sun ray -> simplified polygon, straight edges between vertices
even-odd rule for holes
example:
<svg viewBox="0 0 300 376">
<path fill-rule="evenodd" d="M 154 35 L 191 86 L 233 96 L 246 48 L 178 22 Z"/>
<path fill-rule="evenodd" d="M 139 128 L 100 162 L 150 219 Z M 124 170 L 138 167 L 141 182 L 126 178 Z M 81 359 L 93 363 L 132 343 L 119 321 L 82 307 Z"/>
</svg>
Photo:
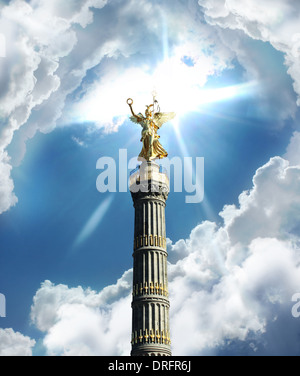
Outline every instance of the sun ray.
<svg viewBox="0 0 300 376">
<path fill-rule="evenodd" d="M 111 195 L 103 201 L 94 212 L 89 219 L 81 231 L 78 235 L 73 245 L 73 249 L 77 247 L 89 238 L 99 225 L 102 221 L 105 215 L 112 203 L 114 197 L 115 196 Z"/>
</svg>

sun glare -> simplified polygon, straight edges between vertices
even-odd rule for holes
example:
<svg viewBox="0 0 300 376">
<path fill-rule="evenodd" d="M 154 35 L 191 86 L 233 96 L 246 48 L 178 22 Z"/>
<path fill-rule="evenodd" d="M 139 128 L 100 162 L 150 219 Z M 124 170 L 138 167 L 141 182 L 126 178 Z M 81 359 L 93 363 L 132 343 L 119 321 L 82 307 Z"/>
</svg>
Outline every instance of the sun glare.
<svg viewBox="0 0 300 376">
<path fill-rule="evenodd" d="M 176 56 L 166 58 L 151 72 L 149 66 L 125 69 L 122 73 L 105 75 L 100 81 L 93 84 L 72 111 L 72 117 L 81 122 L 93 122 L 101 127 L 118 127 L 130 113 L 126 101 L 129 96 L 135 101 L 133 107 L 135 111 L 144 113 L 146 104 L 153 103 L 151 94 L 155 88 L 162 112 L 175 111 L 178 116 L 195 111 L 200 111 L 203 104 L 231 99 L 251 94 L 255 88 L 256 82 L 244 83 L 237 85 L 205 90 L 205 85 L 209 76 L 213 74 L 213 68 L 210 64 L 209 57 L 195 61 L 187 56 Z"/>
<path fill-rule="evenodd" d="M 153 78 L 160 100 L 167 109 L 167 111 L 176 111 L 177 115 L 182 115 L 186 113 L 200 110 L 203 104 L 208 103 L 226 100 L 251 94 L 256 84 L 255 82 L 249 82 L 231 86 L 211 89 L 206 89 L 205 84 L 207 81 L 207 67 L 203 71 L 200 62 L 193 65 L 187 64 L 181 59 L 168 59 L 161 64 L 154 73 Z"/>
</svg>

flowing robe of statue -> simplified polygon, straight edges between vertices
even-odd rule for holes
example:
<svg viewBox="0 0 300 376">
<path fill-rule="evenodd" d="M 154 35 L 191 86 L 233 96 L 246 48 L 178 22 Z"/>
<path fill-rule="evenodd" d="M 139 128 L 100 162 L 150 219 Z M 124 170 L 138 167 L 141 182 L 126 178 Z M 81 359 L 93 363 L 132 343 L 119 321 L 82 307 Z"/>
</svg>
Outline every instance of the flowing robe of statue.
<svg viewBox="0 0 300 376">
<path fill-rule="evenodd" d="M 133 102 L 132 99 L 128 99 L 127 102 L 130 107 L 132 114 L 130 118 L 131 121 L 139 124 L 142 126 L 141 139 L 143 146 L 142 150 L 139 155 L 139 160 L 143 160 L 150 161 L 156 159 L 160 159 L 168 156 L 166 150 L 162 146 L 159 141 L 160 136 L 157 134 L 157 130 L 166 122 L 174 118 L 176 113 L 166 113 L 156 112 L 153 116 L 152 113 L 151 108 L 153 105 L 148 106 L 145 112 L 145 116 L 140 113 L 137 115 L 133 112 L 132 106 Z"/>
</svg>

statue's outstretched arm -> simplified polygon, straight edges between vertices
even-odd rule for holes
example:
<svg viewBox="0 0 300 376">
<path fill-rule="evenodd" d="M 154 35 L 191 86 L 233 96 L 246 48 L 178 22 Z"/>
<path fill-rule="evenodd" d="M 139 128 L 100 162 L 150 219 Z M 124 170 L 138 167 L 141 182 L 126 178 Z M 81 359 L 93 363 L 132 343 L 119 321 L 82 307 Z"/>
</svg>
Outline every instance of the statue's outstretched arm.
<svg viewBox="0 0 300 376">
<path fill-rule="evenodd" d="M 134 118 L 136 118 L 137 121 L 140 122 L 142 121 L 142 118 L 135 114 L 132 107 L 133 101 L 130 97 L 128 100 L 127 98 L 127 103 L 129 106 L 132 114 Z"/>
</svg>

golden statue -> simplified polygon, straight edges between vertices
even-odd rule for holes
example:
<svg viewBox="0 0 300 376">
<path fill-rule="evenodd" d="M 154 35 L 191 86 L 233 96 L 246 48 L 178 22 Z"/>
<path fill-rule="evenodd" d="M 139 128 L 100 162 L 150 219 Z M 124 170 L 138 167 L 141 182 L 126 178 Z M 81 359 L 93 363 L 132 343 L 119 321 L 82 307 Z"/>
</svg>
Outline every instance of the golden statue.
<svg viewBox="0 0 300 376">
<path fill-rule="evenodd" d="M 165 123 L 175 117 L 175 112 L 165 113 L 160 112 L 159 107 L 157 112 L 154 112 L 154 103 L 146 107 L 145 116 L 140 113 L 137 116 L 132 109 L 133 101 L 130 97 L 127 102 L 130 108 L 132 115 L 129 119 L 133 122 L 142 125 L 141 141 L 143 142 L 143 147 L 138 159 L 139 160 L 143 160 L 150 161 L 155 159 L 159 159 L 167 157 L 167 153 L 158 140 L 161 137 L 157 134 L 157 130 Z M 154 102 L 157 103 L 156 99 Z"/>
</svg>

